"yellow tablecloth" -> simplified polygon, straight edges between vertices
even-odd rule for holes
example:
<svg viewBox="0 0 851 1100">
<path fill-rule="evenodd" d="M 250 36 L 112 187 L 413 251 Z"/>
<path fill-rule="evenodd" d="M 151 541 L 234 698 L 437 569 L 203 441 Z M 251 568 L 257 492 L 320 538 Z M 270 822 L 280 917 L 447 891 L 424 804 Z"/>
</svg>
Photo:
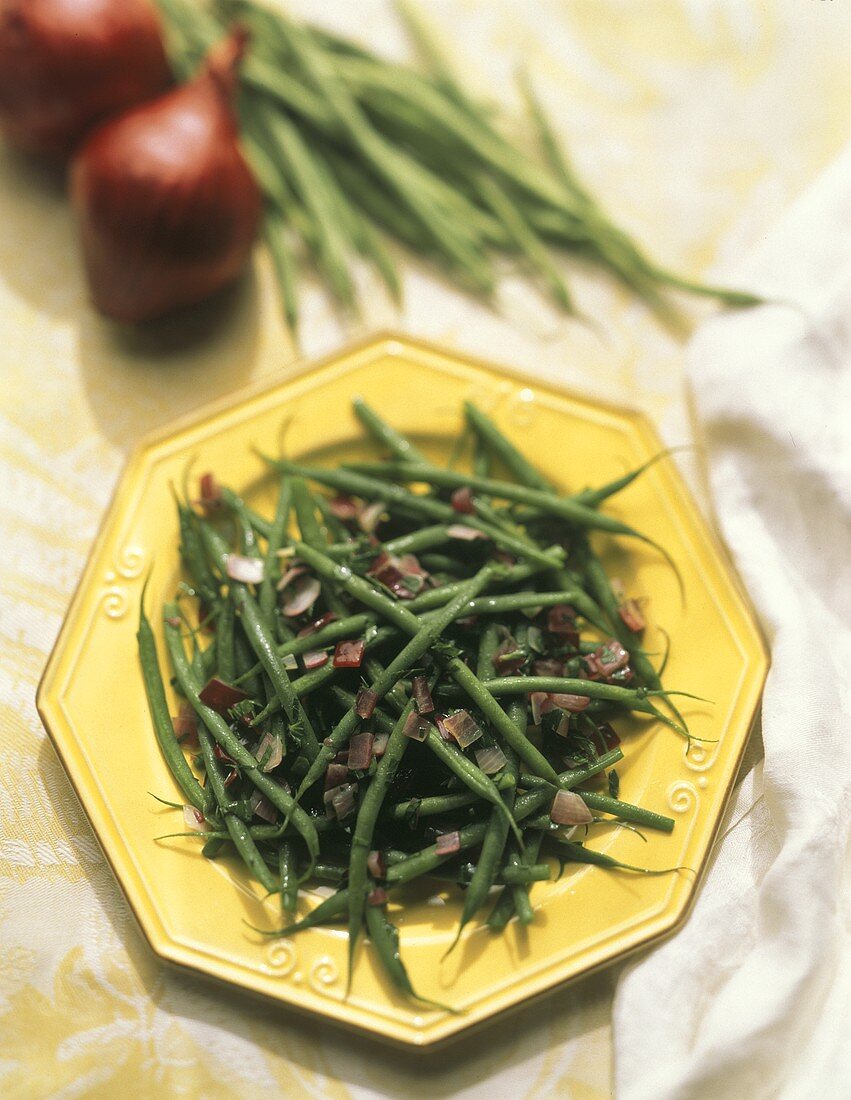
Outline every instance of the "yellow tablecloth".
<svg viewBox="0 0 851 1100">
<path fill-rule="evenodd" d="M 612 1092 L 610 1007 L 616 969 L 575 985 L 433 1058 L 392 1053 L 165 969 L 150 955 L 35 714 L 35 687 L 127 450 L 142 433 L 253 378 L 287 371 L 297 353 L 281 326 L 267 261 L 259 253 L 252 273 L 226 303 L 153 333 L 129 335 L 106 324 L 88 307 L 62 181 L 4 151 L 0 155 L 0 504 L 4 567 L 0 576 L 0 815 L 0 1090 L 13 1097 L 141 1095 L 244 1096 L 261 1089 L 268 1095 L 333 1097 L 462 1095 L 601 1097 Z M 745 252 L 846 140 L 851 112 L 851 72 L 847 64 L 851 5 L 827 2 L 548 0 L 437 0 L 426 6 L 475 87 L 513 107 L 512 72 L 519 59 L 529 68 L 586 178 L 653 253 L 689 275 L 702 275 Z M 365 276 L 363 320 L 349 334 L 395 326 L 649 411 L 672 443 L 691 437 L 680 374 L 681 338 L 662 330 L 629 295 L 592 273 L 576 277 L 577 302 L 600 328 L 558 318 L 519 281 L 508 279 L 497 311 L 486 310 L 411 263 L 406 270 L 406 307 L 400 316 Z M 405 47 L 388 3 L 302 0 L 290 8 L 398 54 Z M 303 297 L 303 351 L 328 351 L 347 333 L 316 287 L 308 284 Z M 687 471 L 700 492 L 699 460 Z"/>
</svg>

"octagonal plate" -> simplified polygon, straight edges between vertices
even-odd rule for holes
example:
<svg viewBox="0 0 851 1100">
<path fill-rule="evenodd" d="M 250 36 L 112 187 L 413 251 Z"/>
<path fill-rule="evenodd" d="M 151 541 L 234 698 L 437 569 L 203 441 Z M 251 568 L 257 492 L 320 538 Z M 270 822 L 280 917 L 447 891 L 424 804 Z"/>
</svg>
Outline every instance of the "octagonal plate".
<svg viewBox="0 0 851 1100">
<path fill-rule="evenodd" d="M 150 571 L 149 609 L 172 595 L 180 575 L 171 483 L 180 483 L 190 459 L 240 489 L 260 508 L 270 508 L 272 484 L 253 448 L 274 452 L 285 417 L 287 453 L 329 463 L 366 452 L 349 403 L 358 392 L 435 459 L 443 459 L 461 430 L 461 402 L 468 397 L 486 409 L 529 458 L 566 491 L 606 481 L 660 451 L 660 441 L 643 415 L 522 381 L 505 371 L 402 338 L 382 336 L 273 385 L 256 388 L 188 418 L 142 444 L 128 463 L 44 676 L 37 700 L 40 712 L 109 861 L 153 950 L 163 959 L 395 1042 L 424 1048 L 667 934 L 684 918 L 726 801 L 760 697 L 768 662 L 763 642 L 729 565 L 672 463 L 659 462 L 614 501 L 609 510 L 669 548 L 682 573 L 687 601 L 683 604 L 672 570 L 652 548 L 627 540 L 600 542 L 609 569 L 624 579 L 630 592 L 648 597 L 650 649 L 664 626 L 672 641 L 665 683 L 714 700 L 685 708 L 691 731 L 707 741 L 690 747 L 672 731 L 647 721 L 626 725 L 620 796 L 676 818 L 672 835 L 649 834 L 647 844 L 627 830 L 599 829 L 590 844 L 624 861 L 656 868 L 687 866 L 696 871 L 649 878 L 582 866 L 532 890 L 537 919 L 525 933 L 513 925 L 500 937 L 469 926 L 458 949 L 441 963 L 460 910 L 457 900 L 413 894 L 398 915 L 404 957 L 419 993 L 456 1008 L 457 1014 L 419 1009 L 398 998 L 374 968 L 368 952 L 361 952 L 349 997 L 345 998 L 345 932 L 318 928 L 291 940 L 268 940 L 251 931 L 245 922 L 274 929 L 277 914 L 228 859 L 205 862 L 193 841 L 155 839 L 182 826 L 146 793 L 181 800 L 153 739 L 136 652 L 137 609 L 143 581 Z"/>
</svg>

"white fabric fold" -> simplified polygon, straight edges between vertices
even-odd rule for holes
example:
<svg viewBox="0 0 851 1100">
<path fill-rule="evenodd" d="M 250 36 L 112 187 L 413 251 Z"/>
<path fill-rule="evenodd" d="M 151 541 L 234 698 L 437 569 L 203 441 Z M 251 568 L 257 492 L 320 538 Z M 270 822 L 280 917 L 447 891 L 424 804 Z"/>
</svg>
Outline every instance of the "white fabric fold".
<svg viewBox="0 0 851 1100">
<path fill-rule="evenodd" d="M 848 692 L 851 663 L 851 146 L 791 209 L 733 281 L 784 303 L 715 316 L 698 330 L 688 351 L 687 369 L 720 529 L 761 618 L 773 655 L 761 713 L 764 758 L 739 785 L 726 816 L 711 864 L 688 922 L 674 937 L 624 970 L 615 996 L 614 1023 L 617 1094 L 620 1100 L 685 1100 L 846 1095 L 851 1086 L 849 927 L 851 915 L 851 699 Z"/>
</svg>

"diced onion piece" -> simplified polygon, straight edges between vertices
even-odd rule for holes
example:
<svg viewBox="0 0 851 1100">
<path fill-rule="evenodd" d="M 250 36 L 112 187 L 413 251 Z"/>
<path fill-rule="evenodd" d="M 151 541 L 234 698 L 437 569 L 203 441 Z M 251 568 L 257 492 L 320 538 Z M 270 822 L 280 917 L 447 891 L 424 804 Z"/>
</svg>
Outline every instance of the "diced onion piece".
<svg viewBox="0 0 851 1100">
<path fill-rule="evenodd" d="M 231 554 L 227 556 L 226 567 L 226 574 L 232 579 L 245 584 L 260 584 L 264 578 L 264 563 L 262 559 L 236 554 Z"/>
<path fill-rule="evenodd" d="M 298 631 L 296 637 L 301 638 L 309 636 L 316 632 L 329 623 L 336 620 L 338 617 L 334 612 L 328 611 Z"/>
<path fill-rule="evenodd" d="M 621 603 L 618 608 L 618 612 L 621 619 L 629 630 L 634 633 L 639 633 L 643 632 L 646 626 L 646 621 L 641 608 L 637 600 L 630 598 Z"/>
<path fill-rule="evenodd" d="M 346 521 L 353 520 L 357 518 L 360 511 L 360 507 L 352 497 L 345 495 L 340 495 L 329 501 L 329 511 L 337 518 Z"/>
<path fill-rule="evenodd" d="M 534 661 L 532 665 L 532 670 L 534 675 L 542 677 L 562 677 L 564 674 L 564 662 L 557 658 L 541 658 Z"/>
<path fill-rule="evenodd" d="M 200 701 L 224 717 L 228 711 L 240 702 L 249 698 L 247 693 L 213 676 L 205 685 L 199 694 Z"/>
<path fill-rule="evenodd" d="M 369 852 L 367 863 L 367 868 L 370 875 L 375 878 L 383 878 L 386 871 L 386 865 L 384 857 L 381 851 L 377 850 L 373 850 Z"/>
<path fill-rule="evenodd" d="M 298 669 L 298 663 L 294 654 L 287 654 L 280 657 L 281 662 L 284 668 L 289 671 L 296 670 Z"/>
<path fill-rule="evenodd" d="M 341 641 L 336 644 L 333 659 L 333 667 L 338 668 L 359 668 L 362 664 L 365 648 L 365 643 L 362 639 Z"/>
<path fill-rule="evenodd" d="M 559 825 L 581 825 L 589 823 L 593 820 L 593 816 L 585 803 L 579 795 L 571 791 L 559 790 L 556 794 L 550 810 L 550 817 L 553 822 Z"/>
<path fill-rule="evenodd" d="M 309 671 L 323 666 L 328 662 L 329 656 L 327 652 L 320 650 L 305 652 L 302 657 L 304 668 Z"/>
<path fill-rule="evenodd" d="M 388 900 L 388 895 L 386 891 L 383 887 L 376 887 L 370 891 L 367 897 L 367 904 L 373 907 L 379 907 L 385 905 Z"/>
<path fill-rule="evenodd" d="M 387 745 L 389 741 L 389 734 L 379 734 L 375 736 L 373 744 L 373 753 L 374 757 L 379 757 L 383 755 L 386 750 Z"/>
<path fill-rule="evenodd" d="M 212 472 L 207 472 L 200 477 L 199 485 L 200 489 L 200 503 L 205 511 L 211 511 L 218 507 L 221 503 L 221 488 Z"/>
<path fill-rule="evenodd" d="M 446 725 L 444 715 L 434 715 L 434 721 L 440 735 L 444 741 L 449 742 L 452 740 L 452 735 Z"/>
<path fill-rule="evenodd" d="M 543 714 L 547 713 L 550 709 L 548 694 L 544 692 L 532 692 L 529 696 L 532 720 L 533 725 L 538 725 Z"/>
<path fill-rule="evenodd" d="M 444 718 L 444 725 L 461 749 L 465 749 L 481 737 L 484 733 L 467 710 L 460 710 Z"/>
<path fill-rule="evenodd" d="M 199 809 L 194 806 L 188 805 L 183 805 L 183 815 L 184 821 L 188 828 L 194 832 L 204 833 L 209 831 L 209 826 L 204 815 Z"/>
<path fill-rule="evenodd" d="M 355 711 L 359 717 L 366 719 L 372 716 L 375 710 L 378 701 L 378 697 L 376 693 L 370 689 L 362 689 L 357 695 L 355 703 Z"/>
<path fill-rule="evenodd" d="M 319 580 L 313 576 L 298 577 L 293 585 L 293 590 L 283 605 L 283 612 L 288 617 L 295 617 L 309 610 L 319 597 L 321 589 Z"/>
<path fill-rule="evenodd" d="M 331 800 L 333 808 L 338 820 L 342 821 L 348 817 L 355 809 L 355 794 L 357 790 L 357 783 L 346 783 L 339 786 L 334 793 Z"/>
<path fill-rule="evenodd" d="M 436 853 L 441 856 L 455 854 L 461 850 L 461 840 L 459 831 L 437 835 L 435 842 Z"/>
<path fill-rule="evenodd" d="M 278 811 L 270 801 L 256 789 L 249 799 L 249 807 L 254 815 L 272 824 L 276 823 L 278 815 Z"/>
<path fill-rule="evenodd" d="M 261 770 L 266 773 L 273 771 L 281 763 L 284 754 L 282 741 L 280 737 L 270 732 L 266 732 L 260 742 L 254 755 L 261 765 Z"/>
<path fill-rule="evenodd" d="M 190 743 L 197 743 L 197 717 L 190 703 L 184 702 L 181 706 L 177 716 L 173 716 L 172 720 L 175 734 L 178 739 L 184 740 Z"/>
<path fill-rule="evenodd" d="M 555 731 L 557 735 L 566 738 L 569 736 L 571 727 L 571 717 L 570 713 L 564 713 L 559 721 Z"/>
<path fill-rule="evenodd" d="M 597 733 L 601 738 L 605 746 L 607 751 L 609 751 L 620 746 L 621 741 L 619 736 L 613 727 L 608 723 L 604 723 L 597 727 Z"/>
<path fill-rule="evenodd" d="M 580 713 L 585 710 L 590 703 L 590 697 L 566 693 L 549 693 L 549 699 L 553 707 L 573 713 Z"/>
<path fill-rule="evenodd" d="M 434 712 L 434 704 L 427 680 L 424 675 L 419 674 L 412 677 L 412 694 L 418 714 L 430 714 Z"/>
<path fill-rule="evenodd" d="M 276 587 L 278 591 L 283 591 L 297 578 L 305 574 L 307 571 L 306 567 L 302 565 L 292 565 L 284 572 L 277 583 Z"/>
<path fill-rule="evenodd" d="M 547 629 L 549 633 L 564 636 L 570 644 L 577 645 L 579 638 L 579 634 L 576 622 L 576 611 L 570 604 L 558 604 L 549 609 L 547 617 Z"/>
<path fill-rule="evenodd" d="M 629 653 L 617 639 L 611 638 L 597 648 L 592 655 L 598 670 L 602 676 L 607 677 L 628 663 L 630 657 Z"/>
<path fill-rule="evenodd" d="M 474 514 L 475 510 L 472 491 L 469 486 L 464 486 L 455 490 L 452 494 L 450 500 L 453 510 L 460 514 Z"/>
<path fill-rule="evenodd" d="M 487 540 L 489 536 L 477 529 L 463 524 L 453 524 L 447 527 L 447 534 L 450 538 L 465 541 L 472 541 L 480 539 Z"/>
<path fill-rule="evenodd" d="M 357 517 L 359 526 L 365 533 L 369 534 L 374 532 L 381 521 L 386 509 L 386 504 L 380 501 L 376 501 L 366 505 L 361 509 Z"/>
<path fill-rule="evenodd" d="M 622 685 L 628 685 L 634 678 L 635 674 L 633 668 L 628 664 L 612 673 L 608 678 L 611 683 Z"/>
<path fill-rule="evenodd" d="M 337 787 L 348 779 L 348 770 L 346 765 L 338 763 L 331 763 L 326 767 L 325 778 L 325 790 L 327 791 Z"/>
<path fill-rule="evenodd" d="M 492 775 L 497 773 L 503 769 L 508 763 L 507 759 L 499 746 L 492 746 L 475 750 L 474 753 L 478 765 L 482 772 L 488 775 Z"/>
<path fill-rule="evenodd" d="M 361 732 L 353 735 L 350 740 L 348 755 L 348 770 L 353 771 L 366 770 L 372 761 L 374 736 L 368 732 Z"/>
<path fill-rule="evenodd" d="M 509 634 L 500 644 L 494 652 L 493 662 L 497 671 L 502 674 L 512 674 L 518 671 L 525 664 L 526 654 L 518 646 L 516 639 Z"/>
<path fill-rule="evenodd" d="M 407 737 L 421 742 L 426 739 L 428 731 L 428 724 L 420 717 L 416 711 L 411 711 L 407 717 L 403 729 L 403 734 Z"/>
</svg>

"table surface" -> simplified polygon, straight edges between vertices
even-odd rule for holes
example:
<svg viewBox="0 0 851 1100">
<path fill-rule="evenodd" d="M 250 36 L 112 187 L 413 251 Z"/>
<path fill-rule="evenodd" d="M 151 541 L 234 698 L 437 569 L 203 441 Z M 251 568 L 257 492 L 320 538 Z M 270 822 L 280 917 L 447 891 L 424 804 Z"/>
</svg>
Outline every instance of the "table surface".
<svg viewBox="0 0 851 1100">
<path fill-rule="evenodd" d="M 610 1096 L 612 1077 L 611 1000 L 618 968 L 580 982 L 434 1057 L 388 1052 L 162 968 L 138 932 L 34 711 L 36 685 L 127 451 L 141 434 L 256 377 L 284 375 L 300 355 L 281 325 L 267 258 L 259 251 L 250 274 L 226 301 L 152 333 L 127 334 L 103 322 L 88 305 L 62 180 L 2 149 L 0 156 L 0 394 L 0 520 L 6 565 L 0 576 L 0 754 L 0 1077 L 9 1096 L 43 1096 L 63 1088 L 85 1096 L 152 1094 L 238 1096 L 254 1085 L 281 1095 L 329 1097 L 470 1095 L 487 1088 L 494 1096 Z M 690 276 L 729 271 L 846 141 L 851 117 L 851 71 L 846 64 L 851 5 L 827 2 L 548 0 L 433 0 L 426 8 L 475 89 L 516 112 L 512 74 L 522 58 L 585 178 L 653 254 Z M 601 322 L 596 326 L 558 317 L 519 280 L 507 278 L 496 311 L 483 308 L 415 264 L 406 265 L 404 310 L 397 311 L 365 273 L 363 319 L 346 326 L 312 283 L 304 290 L 302 355 L 316 355 L 377 328 L 399 328 L 649 412 L 672 444 L 695 438 L 681 372 L 684 332 L 665 331 L 630 295 L 592 272 L 575 275 L 579 309 Z M 388 3 L 302 0 L 289 8 L 402 57 L 406 44 Z M 699 496 L 703 489 L 699 455 L 680 462 Z"/>
</svg>

